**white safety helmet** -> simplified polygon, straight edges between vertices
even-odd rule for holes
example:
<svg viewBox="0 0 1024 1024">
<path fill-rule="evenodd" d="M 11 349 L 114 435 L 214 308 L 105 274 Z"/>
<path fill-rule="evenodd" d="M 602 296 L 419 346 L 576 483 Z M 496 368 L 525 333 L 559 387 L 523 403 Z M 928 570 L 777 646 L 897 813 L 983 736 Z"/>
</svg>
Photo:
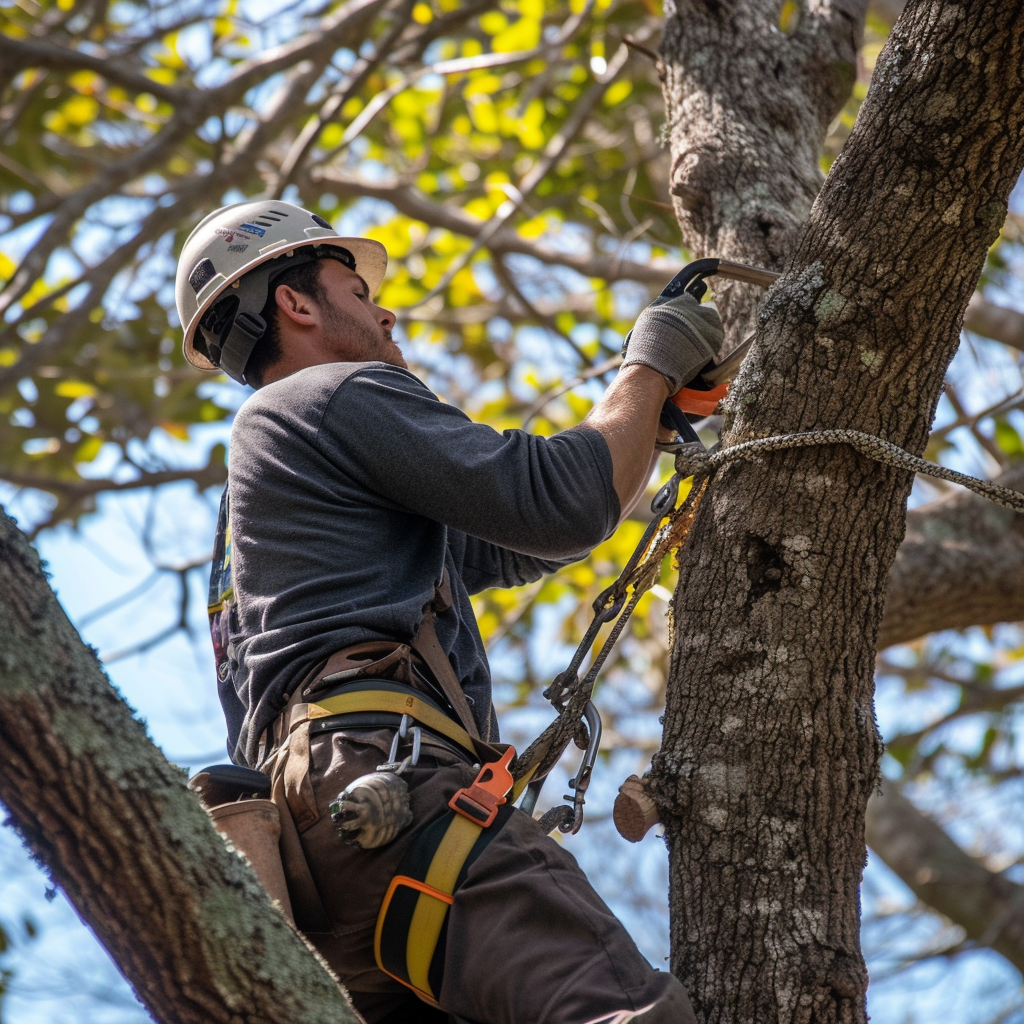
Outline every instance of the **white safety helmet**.
<svg viewBox="0 0 1024 1024">
<path fill-rule="evenodd" d="M 267 328 L 260 314 L 269 298 L 272 280 L 296 265 L 320 258 L 336 258 L 362 276 L 372 297 L 386 274 L 387 254 L 383 245 L 370 239 L 339 236 L 325 219 L 296 205 L 276 200 L 246 202 L 221 208 L 205 218 L 190 234 L 181 252 L 176 273 L 175 302 L 184 331 L 183 353 L 190 364 L 205 370 L 221 369 L 238 382 L 245 383 L 244 370 L 251 352 Z"/>
</svg>

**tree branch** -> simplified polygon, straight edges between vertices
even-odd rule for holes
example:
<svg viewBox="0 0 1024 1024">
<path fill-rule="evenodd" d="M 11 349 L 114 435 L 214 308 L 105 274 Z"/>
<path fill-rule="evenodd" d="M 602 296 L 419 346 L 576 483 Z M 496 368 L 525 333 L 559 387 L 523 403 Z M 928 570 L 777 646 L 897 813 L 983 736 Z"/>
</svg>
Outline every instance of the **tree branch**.
<svg viewBox="0 0 1024 1024">
<path fill-rule="evenodd" d="M 908 512 L 906 536 L 899 549 L 887 585 L 884 617 L 880 628 L 879 648 L 909 641 L 933 631 L 1024 619 L 1024 518 L 969 492 L 954 492 L 947 497 Z M 1024 489 L 1024 463 L 1016 463 L 995 478 L 997 483 L 1016 489 Z"/>
<path fill-rule="evenodd" d="M 931 819 L 918 810 L 901 792 L 898 783 L 885 779 L 880 790 L 873 795 L 868 804 L 866 819 L 867 842 L 884 863 L 892 869 L 920 900 L 964 929 L 969 938 L 1000 953 L 1019 971 L 1024 973 L 1024 888 L 1001 873 L 990 871 L 982 862 L 966 853 Z"/>
<path fill-rule="evenodd" d="M 270 901 L 248 863 L 230 849 L 214 829 L 180 771 L 169 765 L 106 679 L 92 651 L 85 648 L 48 587 L 38 558 L 11 519 L 0 513 L 0 585 L 8 597 L 0 606 L 0 757 L 0 797 L 25 842 L 99 938 L 156 1020 L 184 1024 L 233 1024 L 243 1018 L 281 1024 L 302 1020 L 349 1022 L 359 1020 L 336 981 Z M 252 970 L 260 962 L 274 965 L 274 972 Z M 245 1012 L 237 1003 L 244 991 Z"/>
</svg>

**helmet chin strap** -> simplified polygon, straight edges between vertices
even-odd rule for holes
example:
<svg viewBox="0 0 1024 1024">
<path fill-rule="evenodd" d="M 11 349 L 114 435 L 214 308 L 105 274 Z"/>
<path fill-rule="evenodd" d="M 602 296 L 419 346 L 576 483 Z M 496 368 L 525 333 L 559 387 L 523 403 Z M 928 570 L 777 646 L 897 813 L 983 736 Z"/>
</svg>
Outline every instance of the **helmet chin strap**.
<svg viewBox="0 0 1024 1024">
<path fill-rule="evenodd" d="M 254 348 L 266 332 L 267 325 L 260 314 L 266 303 L 271 275 L 275 269 L 272 263 L 246 274 L 231 290 L 239 302 L 229 329 L 219 340 L 220 352 L 214 359 L 222 370 L 239 383 L 245 383 L 244 369 Z M 297 265 L 289 261 L 289 266 Z"/>
<path fill-rule="evenodd" d="M 247 385 L 243 372 L 256 345 L 266 333 L 267 323 L 260 314 L 266 304 L 273 280 L 285 271 L 320 258 L 321 254 L 311 249 L 295 251 L 294 255 L 279 258 L 248 273 L 227 291 L 225 296 L 237 299 L 238 304 L 229 328 L 218 337 L 205 328 L 200 328 L 207 344 L 209 358 L 234 380 Z"/>
<path fill-rule="evenodd" d="M 261 315 L 275 280 L 282 274 L 298 266 L 321 259 L 336 259 L 355 272 L 355 259 L 348 250 L 341 247 L 325 245 L 298 249 L 255 269 L 238 280 L 224 295 L 222 299 L 237 299 L 236 311 L 226 331 L 222 329 L 218 337 L 212 329 L 200 326 L 210 360 L 237 382 L 247 384 L 244 371 L 253 350 L 266 332 L 267 324 Z"/>
</svg>

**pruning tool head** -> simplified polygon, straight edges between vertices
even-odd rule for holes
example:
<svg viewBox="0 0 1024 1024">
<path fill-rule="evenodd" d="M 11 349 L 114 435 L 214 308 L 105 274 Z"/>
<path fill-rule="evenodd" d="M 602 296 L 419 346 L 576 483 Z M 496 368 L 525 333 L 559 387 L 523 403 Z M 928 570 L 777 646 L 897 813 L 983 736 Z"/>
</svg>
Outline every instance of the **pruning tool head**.
<svg viewBox="0 0 1024 1024">
<path fill-rule="evenodd" d="M 752 335 L 720 361 L 712 360 L 702 368 L 697 378 L 667 400 L 681 412 L 702 417 L 712 414 L 720 401 L 726 396 L 729 383 L 739 368 L 753 340 Z M 717 276 L 766 288 L 775 282 L 780 273 L 719 258 L 705 258 L 690 262 L 668 283 L 656 299 L 655 304 L 668 301 L 686 291 L 700 301 L 707 289 L 706 277 Z M 672 416 L 673 424 L 680 418 Z"/>
</svg>

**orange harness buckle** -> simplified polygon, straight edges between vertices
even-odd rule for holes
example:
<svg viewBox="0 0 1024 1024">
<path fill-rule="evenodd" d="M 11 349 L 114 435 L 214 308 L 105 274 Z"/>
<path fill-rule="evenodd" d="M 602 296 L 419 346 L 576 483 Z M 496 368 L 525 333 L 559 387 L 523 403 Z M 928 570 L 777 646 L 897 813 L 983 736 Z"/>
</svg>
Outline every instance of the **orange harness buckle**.
<svg viewBox="0 0 1024 1024">
<path fill-rule="evenodd" d="M 473 783 L 455 793 L 448 805 L 452 810 L 483 828 L 490 826 L 495 819 L 499 807 L 506 802 L 506 797 L 514 782 L 508 767 L 516 751 L 510 746 L 497 761 L 483 764 Z"/>
</svg>

